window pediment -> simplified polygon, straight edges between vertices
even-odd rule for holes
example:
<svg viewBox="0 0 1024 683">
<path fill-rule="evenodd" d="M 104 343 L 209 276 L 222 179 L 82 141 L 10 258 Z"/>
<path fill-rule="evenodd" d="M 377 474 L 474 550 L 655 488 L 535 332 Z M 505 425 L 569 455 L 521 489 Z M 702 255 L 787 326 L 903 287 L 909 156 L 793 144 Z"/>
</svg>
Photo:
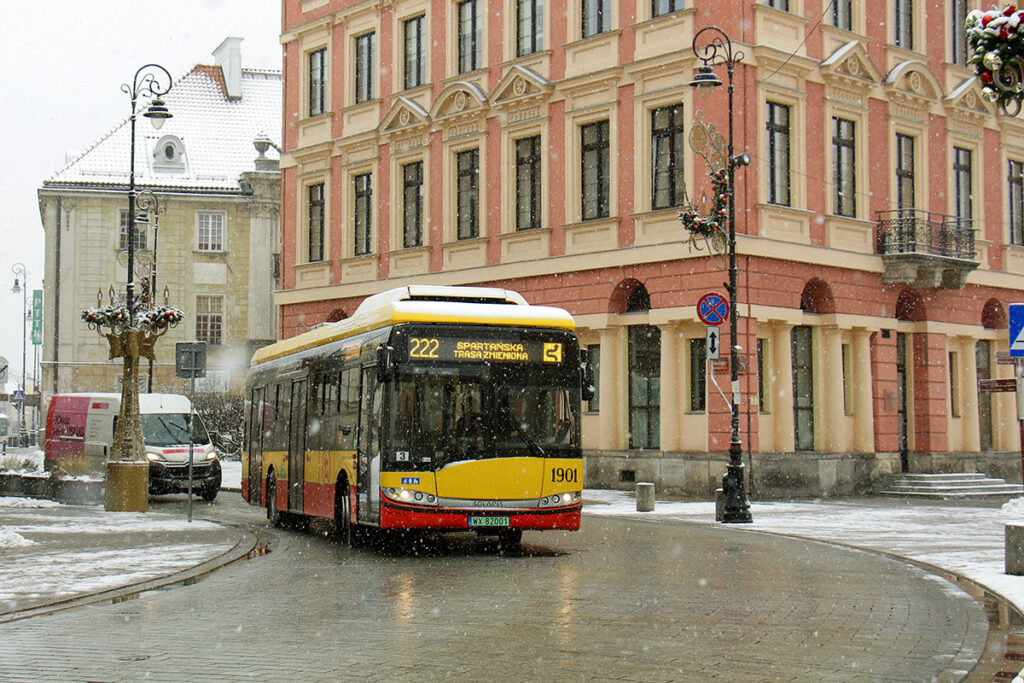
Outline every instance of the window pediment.
<svg viewBox="0 0 1024 683">
<path fill-rule="evenodd" d="M 918 60 L 909 60 L 899 64 L 889 72 L 885 79 L 885 85 L 891 99 L 916 102 L 925 107 L 942 98 L 942 87 L 938 80 L 929 68 L 922 62 Z"/>
<path fill-rule="evenodd" d="M 987 117 L 995 115 L 995 107 L 982 97 L 982 90 L 976 77 L 972 77 L 965 80 L 959 85 L 943 100 L 949 117 L 971 123 L 976 126 L 981 124 Z"/>
<path fill-rule="evenodd" d="M 838 49 L 834 53 L 821 63 L 820 68 L 827 83 L 841 87 L 862 87 L 866 84 L 874 84 L 882 81 L 883 75 L 870 58 L 863 44 L 858 39 L 847 43 Z"/>
<path fill-rule="evenodd" d="M 415 102 L 405 97 L 398 97 L 388 114 L 383 118 L 378 126 L 378 131 L 383 135 L 392 135 L 408 133 L 412 134 L 422 132 L 420 129 L 430 125 L 430 113 Z"/>
<path fill-rule="evenodd" d="M 491 94 L 489 99 L 492 106 L 506 107 L 524 104 L 537 99 L 548 98 L 553 88 L 551 82 L 528 68 L 518 65 L 513 65 L 508 71 Z"/>
<path fill-rule="evenodd" d="M 476 85 L 467 81 L 458 81 L 447 86 L 439 95 L 430 113 L 430 118 L 439 123 L 484 116 L 487 108 L 487 95 Z"/>
</svg>

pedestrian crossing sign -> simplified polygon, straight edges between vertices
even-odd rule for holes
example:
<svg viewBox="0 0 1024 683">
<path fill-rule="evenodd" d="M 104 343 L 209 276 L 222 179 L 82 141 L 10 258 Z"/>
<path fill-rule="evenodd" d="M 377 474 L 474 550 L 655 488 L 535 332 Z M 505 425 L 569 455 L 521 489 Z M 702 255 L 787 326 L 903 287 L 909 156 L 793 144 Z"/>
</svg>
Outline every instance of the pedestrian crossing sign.
<svg viewBox="0 0 1024 683">
<path fill-rule="evenodd" d="M 1012 303 L 1008 305 L 1008 311 L 1009 353 L 1010 357 L 1024 357 L 1024 303 Z"/>
</svg>

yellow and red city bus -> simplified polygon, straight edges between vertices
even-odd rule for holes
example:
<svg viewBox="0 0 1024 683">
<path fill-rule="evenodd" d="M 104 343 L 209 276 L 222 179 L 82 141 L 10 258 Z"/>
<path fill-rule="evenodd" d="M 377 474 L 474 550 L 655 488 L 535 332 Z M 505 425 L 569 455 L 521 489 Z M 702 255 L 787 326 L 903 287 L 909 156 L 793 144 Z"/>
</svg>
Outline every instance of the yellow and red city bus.
<svg viewBox="0 0 1024 683">
<path fill-rule="evenodd" d="M 572 317 L 562 309 L 529 305 L 517 292 L 474 287 L 408 286 L 370 296 L 351 317 L 260 349 L 252 358 L 247 390 L 247 457 L 243 459 L 243 496 L 250 504 L 265 507 L 273 525 L 285 518 L 333 518 L 340 537 L 350 543 L 355 525 L 392 529 L 469 530 L 501 537 L 505 543 L 518 543 L 524 530 L 579 529 L 583 475 L 580 428 L 581 401 L 589 397 L 593 378 L 579 346 Z"/>
</svg>

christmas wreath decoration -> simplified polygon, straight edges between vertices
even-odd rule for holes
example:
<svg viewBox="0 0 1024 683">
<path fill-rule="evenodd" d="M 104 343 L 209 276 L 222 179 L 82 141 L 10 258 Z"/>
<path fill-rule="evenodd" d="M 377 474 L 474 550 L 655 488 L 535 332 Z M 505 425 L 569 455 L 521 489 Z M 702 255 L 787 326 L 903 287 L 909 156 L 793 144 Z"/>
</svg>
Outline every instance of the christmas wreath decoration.
<svg viewBox="0 0 1024 683">
<path fill-rule="evenodd" d="M 1018 10 L 1013 4 L 1001 9 L 994 8 L 988 11 L 974 10 L 968 13 L 966 23 L 966 35 L 971 55 L 967 65 L 973 65 L 983 88 L 982 96 L 988 101 L 995 103 L 1012 115 L 1019 113 L 1024 94 L 1024 16 L 1024 9 Z"/>
<path fill-rule="evenodd" d="M 183 314 L 181 310 L 170 306 L 160 306 L 152 309 L 136 311 L 135 322 L 136 326 L 152 333 L 158 333 L 175 326 L 182 320 Z M 92 330 L 107 327 L 112 329 L 128 327 L 129 315 L 128 308 L 121 303 L 113 305 L 86 309 L 82 313 L 82 318 Z"/>
<path fill-rule="evenodd" d="M 679 218 L 685 228 L 696 236 L 712 237 L 717 233 L 721 233 L 727 216 L 727 204 L 729 197 L 729 190 L 727 174 L 723 168 L 710 172 L 715 197 L 714 206 L 711 212 L 707 217 L 701 216 L 694 206 L 690 206 L 679 212 Z"/>
</svg>

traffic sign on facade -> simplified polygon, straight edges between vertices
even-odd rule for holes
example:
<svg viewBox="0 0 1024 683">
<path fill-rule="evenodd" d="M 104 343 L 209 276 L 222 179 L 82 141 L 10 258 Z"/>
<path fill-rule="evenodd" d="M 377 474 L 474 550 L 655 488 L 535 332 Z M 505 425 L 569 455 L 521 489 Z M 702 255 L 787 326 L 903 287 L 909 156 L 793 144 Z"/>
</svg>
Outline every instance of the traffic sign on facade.
<svg viewBox="0 0 1024 683">
<path fill-rule="evenodd" d="M 1011 357 L 1024 357 L 1024 303 L 1012 303 L 1008 305 L 1009 353 Z"/>
<path fill-rule="evenodd" d="M 729 314 L 729 304 L 727 300 L 719 294 L 714 292 L 710 292 L 703 295 L 697 302 L 697 312 L 699 319 L 707 325 L 712 326 L 717 326 L 725 322 Z"/>
<path fill-rule="evenodd" d="M 717 326 L 708 325 L 706 329 L 706 357 L 710 360 L 718 360 L 720 357 L 720 332 Z"/>
</svg>

